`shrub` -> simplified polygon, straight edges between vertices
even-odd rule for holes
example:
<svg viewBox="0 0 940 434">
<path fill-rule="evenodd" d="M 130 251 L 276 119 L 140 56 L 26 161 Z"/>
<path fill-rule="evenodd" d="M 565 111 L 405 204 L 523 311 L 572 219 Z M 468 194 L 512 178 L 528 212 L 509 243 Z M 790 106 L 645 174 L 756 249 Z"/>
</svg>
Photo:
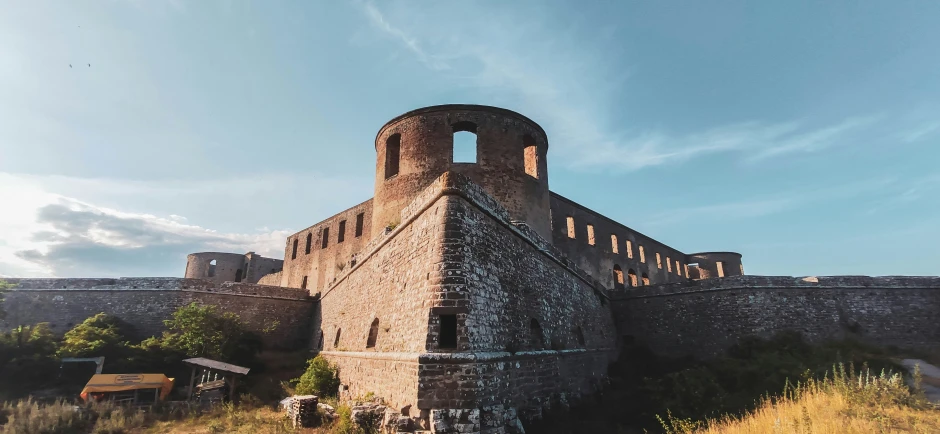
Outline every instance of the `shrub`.
<svg viewBox="0 0 940 434">
<path fill-rule="evenodd" d="M 7 332 L 0 333 L 0 400 L 7 399 L 23 394 L 36 385 L 41 385 L 54 380 L 57 370 L 57 364 L 55 359 L 56 339 L 47 323 L 40 323 L 34 326 L 19 326 Z"/>
<path fill-rule="evenodd" d="M 163 321 L 168 329 L 163 335 L 160 344 L 162 348 L 180 352 L 192 357 L 203 357 L 225 361 L 238 362 L 249 362 L 260 349 L 260 338 L 245 330 L 239 316 L 231 312 L 219 313 L 218 307 L 211 305 L 201 306 L 194 302 L 174 312 L 171 319 Z"/>
<path fill-rule="evenodd" d="M 102 313 L 98 313 L 67 331 L 57 352 L 58 357 L 101 357 L 121 359 L 127 357 L 130 345 L 126 338 L 130 331 L 130 327 L 115 317 Z"/>
<path fill-rule="evenodd" d="M 338 370 L 323 357 L 319 355 L 308 361 L 306 370 L 300 377 L 293 380 L 296 384 L 294 392 L 300 395 L 313 394 L 321 396 L 336 396 L 338 392 L 339 384 Z"/>
<path fill-rule="evenodd" d="M 3 319 L 5 316 L 5 312 L 3 309 L 4 293 L 13 288 L 15 285 L 9 283 L 1 279 L 0 280 L 0 319 Z"/>
</svg>

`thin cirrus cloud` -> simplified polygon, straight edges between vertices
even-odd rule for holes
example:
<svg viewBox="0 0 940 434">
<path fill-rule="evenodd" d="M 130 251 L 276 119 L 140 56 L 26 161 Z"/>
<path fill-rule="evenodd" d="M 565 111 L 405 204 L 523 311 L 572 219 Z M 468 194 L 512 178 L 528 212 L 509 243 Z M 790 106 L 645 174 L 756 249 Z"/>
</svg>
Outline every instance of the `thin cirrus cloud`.
<svg viewBox="0 0 940 434">
<path fill-rule="evenodd" d="M 354 3 L 363 13 L 372 28 L 409 52 L 423 65 L 437 74 L 499 99 L 508 95 L 527 112 L 546 120 L 552 131 L 554 148 L 569 169 L 621 172 L 668 164 L 676 164 L 709 154 L 730 153 L 743 163 L 752 164 L 783 156 L 823 152 L 837 147 L 864 145 L 879 137 L 891 139 L 884 131 L 891 129 L 902 142 L 914 142 L 940 132 L 940 125 L 933 120 L 897 125 L 896 120 L 880 114 L 846 117 L 829 124 L 813 125 L 797 120 L 778 122 L 742 122 L 681 134 L 668 131 L 633 131 L 604 127 L 611 108 L 618 103 L 611 96 L 629 76 L 629 71 L 615 75 L 605 72 L 603 59 L 590 52 L 568 44 L 561 38 L 553 37 L 559 30 L 538 27 L 535 20 L 514 20 L 509 10 L 501 14 L 442 14 L 404 7 L 399 3 L 377 5 L 367 1 Z"/>
</svg>

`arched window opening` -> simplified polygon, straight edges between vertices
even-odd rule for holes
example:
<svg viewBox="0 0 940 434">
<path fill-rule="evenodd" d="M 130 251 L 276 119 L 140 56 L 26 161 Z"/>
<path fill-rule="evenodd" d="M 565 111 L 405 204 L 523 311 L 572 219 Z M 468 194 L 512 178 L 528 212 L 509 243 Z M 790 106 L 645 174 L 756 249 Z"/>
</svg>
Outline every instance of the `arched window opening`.
<svg viewBox="0 0 940 434">
<path fill-rule="evenodd" d="M 293 243 L 292 250 L 291 259 L 296 259 L 297 253 L 298 244 L 298 240 L 296 239 L 294 239 L 292 245 Z"/>
<path fill-rule="evenodd" d="M 305 254 L 309 254 L 311 253 L 312 239 L 312 233 L 308 233 L 306 238 L 305 249 Z"/>
<path fill-rule="evenodd" d="M 243 274 L 243 270 L 241 269 L 237 269 L 236 271 L 235 278 L 235 282 L 241 282 Z"/>
<path fill-rule="evenodd" d="M 588 244 L 593 246 L 595 243 L 594 226 L 589 224 L 587 226 Z"/>
<path fill-rule="evenodd" d="M 725 276 L 723 266 L 724 265 L 723 262 L 719 261 L 716 263 L 718 277 L 723 277 Z"/>
<path fill-rule="evenodd" d="M 530 336 L 531 344 L 533 349 L 544 349 L 545 347 L 544 338 L 543 334 L 542 329 L 539 323 L 536 319 L 532 318 L 530 321 Z"/>
<path fill-rule="evenodd" d="M 650 284 L 650 280 L 647 274 L 648 273 L 642 273 L 641 278 L 642 276 L 642 280 L 643 286 L 649 286 Z"/>
<path fill-rule="evenodd" d="M 613 254 L 617 254 L 619 249 L 617 236 L 615 234 L 611 234 L 611 246 L 612 252 Z"/>
<path fill-rule="evenodd" d="M 538 169 L 538 159 L 536 142 L 533 137 L 527 134 L 523 136 L 524 156 L 524 165 L 526 174 L 537 179 L 539 178 Z"/>
<path fill-rule="evenodd" d="M 376 344 L 377 337 L 379 329 L 379 319 L 375 318 L 372 323 L 370 327 L 366 348 L 374 348 Z"/>
<path fill-rule="evenodd" d="M 338 328 L 336 332 L 334 343 L 334 348 L 337 348 L 339 344 L 341 335 L 341 328 Z"/>
<path fill-rule="evenodd" d="M 576 238 L 575 233 L 575 227 L 574 218 L 570 216 L 569 215 L 566 219 L 567 227 L 567 232 L 568 238 L 572 239 Z"/>
<path fill-rule="evenodd" d="M 670 257 L 667 256 L 666 258 L 667 272 L 671 273 L 672 271 L 672 265 Z"/>
<path fill-rule="evenodd" d="M 585 340 L 583 332 L 581 327 L 580 326 L 576 326 L 575 331 L 574 329 L 575 336 L 579 345 L 582 347 L 586 346 L 585 345 Z"/>
<path fill-rule="evenodd" d="M 477 137 L 477 125 L 471 122 L 462 121 L 453 124 L 453 163 L 477 163 L 477 150 L 478 146 Z"/>
<path fill-rule="evenodd" d="M 623 290 L 624 286 L 624 278 L 622 270 L 620 266 L 615 264 L 613 268 L 614 282 L 614 288 Z"/>
<path fill-rule="evenodd" d="M 634 287 L 638 286 L 637 283 L 637 276 L 636 272 L 632 269 L 629 269 L 627 275 L 628 273 L 628 280 L 630 287 Z"/>
<path fill-rule="evenodd" d="M 215 277 L 216 271 L 217 261 L 213 259 L 209 262 L 209 266 L 207 271 L 208 277 Z"/>
<path fill-rule="evenodd" d="M 634 256 L 632 242 L 629 240 L 627 240 L 626 243 L 627 257 L 632 260 Z"/>
<path fill-rule="evenodd" d="M 399 173 L 400 155 L 400 146 L 401 138 L 400 134 L 393 134 L 386 139 L 385 156 L 385 179 L 391 178 Z"/>
</svg>

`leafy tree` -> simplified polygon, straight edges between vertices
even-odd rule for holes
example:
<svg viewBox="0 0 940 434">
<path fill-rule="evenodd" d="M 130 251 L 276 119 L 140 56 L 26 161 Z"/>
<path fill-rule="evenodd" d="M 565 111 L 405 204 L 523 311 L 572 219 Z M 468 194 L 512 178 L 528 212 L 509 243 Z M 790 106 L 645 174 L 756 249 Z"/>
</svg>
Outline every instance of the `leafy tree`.
<svg viewBox="0 0 940 434">
<path fill-rule="evenodd" d="M 4 280 L 0 279 L 0 319 L 5 318 L 5 312 L 3 308 L 4 294 L 16 285 L 9 283 Z"/>
<path fill-rule="evenodd" d="M 194 302 L 173 312 L 172 318 L 164 321 L 167 328 L 161 339 L 162 348 L 177 350 L 191 357 L 203 357 L 227 361 L 248 361 L 260 350 L 260 339 L 246 331 L 238 315 L 230 312 L 220 313 L 217 306 L 209 305 L 201 306 Z"/>
<path fill-rule="evenodd" d="M 57 364 L 55 359 L 56 345 L 57 340 L 50 328 L 48 323 L 40 323 L 33 326 L 19 326 L 7 332 L 0 333 L 0 400 L 14 396 L 23 392 L 33 386 L 42 384 L 54 380 Z"/>
<path fill-rule="evenodd" d="M 326 359 L 318 354 L 315 358 L 308 360 L 306 370 L 300 377 L 293 380 L 296 384 L 295 392 L 300 395 L 313 394 L 324 396 L 335 396 L 338 392 L 340 381 L 338 375 L 338 370 Z"/>
<path fill-rule="evenodd" d="M 84 321 L 65 333 L 62 343 L 57 353 L 58 357 L 94 357 L 103 356 L 107 358 L 123 358 L 127 357 L 130 344 L 126 339 L 126 335 L 129 334 L 129 327 L 116 317 L 101 312 Z"/>
</svg>

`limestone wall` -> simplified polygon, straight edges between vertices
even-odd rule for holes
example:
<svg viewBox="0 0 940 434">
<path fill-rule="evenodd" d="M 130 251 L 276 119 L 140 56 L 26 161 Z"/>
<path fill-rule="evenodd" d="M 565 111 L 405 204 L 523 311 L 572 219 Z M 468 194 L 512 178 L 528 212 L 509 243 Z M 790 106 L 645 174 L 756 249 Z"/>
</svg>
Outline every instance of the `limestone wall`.
<svg viewBox="0 0 940 434">
<path fill-rule="evenodd" d="M 667 355 L 692 355 L 707 357 L 719 354 L 743 336 L 754 335 L 766 337 L 783 330 L 796 330 L 814 341 L 848 337 L 883 346 L 894 346 L 921 349 L 940 348 L 940 277 L 883 277 L 843 276 L 799 278 L 795 277 L 738 276 L 637 289 L 612 302 L 620 334 L 650 345 L 653 351 Z"/>
<path fill-rule="evenodd" d="M 222 311 L 237 313 L 248 329 L 260 335 L 266 347 L 284 349 L 298 348 L 308 342 L 309 321 L 313 303 L 304 292 L 285 288 L 239 283 L 216 284 L 207 280 L 179 278 L 121 278 L 117 279 L 6 279 L 17 286 L 5 298 L 6 319 L 0 320 L 0 327 L 7 329 L 20 325 L 48 322 L 55 333 L 62 334 L 89 317 L 101 312 L 116 316 L 133 325 L 138 339 L 160 334 L 164 329 L 163 320 L 168 319 L 176 309 L 192 302 L 219 306 Z"/>
</svg>

